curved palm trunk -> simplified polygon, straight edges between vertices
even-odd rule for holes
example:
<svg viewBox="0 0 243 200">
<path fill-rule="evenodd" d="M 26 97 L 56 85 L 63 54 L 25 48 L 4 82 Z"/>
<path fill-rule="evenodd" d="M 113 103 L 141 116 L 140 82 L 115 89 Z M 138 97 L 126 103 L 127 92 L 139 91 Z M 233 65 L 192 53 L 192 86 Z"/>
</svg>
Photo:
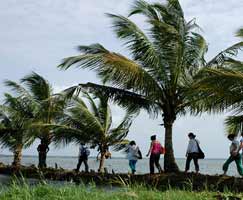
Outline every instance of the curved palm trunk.
<svg viewBox="0 0 243 200">
<path fill-rule="evenodd" d="M 167 172 L 178 172 L 179 170 L 178 166 L 177 165 L 175 160 L 173 148 L 172 135 L 172 131 L 173 123 L 169 122 L 164 122 L 165 130 L 165 147 L 166 151 L 164 157 L 164 170 Z"/>
<path fill-rule="evenodd" d="M 12 164 L 13 166 L 18 168 L 19 166 L 20 168 L 22 156 L 22 150 L 23 146 L 24 145 L 20 144 L 18 145 L 17 145 L 14 151 L 14 159 Z"/>
<path fill-rule="evenodd" d="M 104 172 L 104 168 L 105 156 L 105 152 L 101 152 L 101 155 L 99 167 L 98 171 L 103 173 Z"/>
</svg>

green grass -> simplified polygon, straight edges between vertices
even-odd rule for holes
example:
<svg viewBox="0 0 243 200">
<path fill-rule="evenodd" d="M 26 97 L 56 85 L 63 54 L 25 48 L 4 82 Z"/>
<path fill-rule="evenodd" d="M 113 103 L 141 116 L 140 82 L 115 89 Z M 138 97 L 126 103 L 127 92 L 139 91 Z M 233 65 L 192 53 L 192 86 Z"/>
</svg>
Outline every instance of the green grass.
<svg viewBox="0 0 243 200">
<path fill-rule="evenodd" d="M 194 200 L 217 199 L 214 197 L 215 193 L 206 192 L 192 192 L 188 191 L 176 190 L 171 189 L 163 192 L 151 189 L 145 189 L 144 187 L 128 188 L 121 188 L 112 190 L 108 188 L 104 189 L 100 189 L 93 186 L 86 187 L 84 186 L 66 185 L 62 186 L 42 185 L 33 186 L 12 184 L 10 187 L 1 189 L 0 199 L 3 200 L 131 200 L 135 199 L 144 200 Z"/>
</svg>

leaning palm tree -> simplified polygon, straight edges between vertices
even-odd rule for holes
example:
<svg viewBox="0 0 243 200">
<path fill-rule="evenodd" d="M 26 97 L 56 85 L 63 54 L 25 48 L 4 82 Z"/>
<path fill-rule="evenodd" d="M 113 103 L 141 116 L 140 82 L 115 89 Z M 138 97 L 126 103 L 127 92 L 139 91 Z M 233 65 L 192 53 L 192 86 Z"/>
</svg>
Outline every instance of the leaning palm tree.
<svg viewBox="0 0 243 200">
<path fill-rule="evenodd" d="M 15 167 L 20 167 L 22 155 L 22 150 L 30 146 L 34 141 L 34 137 L 29 137 L 29 128 L 31 124 L 33 115 L 32 111 L 33 109 L 31 105 L 23 98 L 18 98 L 14 97 L 9 94 L 5 94 L 5 100 L 4 104 L 0 106 L 0 133 L 1 131 L 0 140 L 0 144 L 4 147 L 8 148 L 12 151 L 14 155 L 14 159 L 12 165 Z"/>
<path fill-rule="evenodd" d="M 66 58 L 60 66 L 58 67 L 65 70 L 73 66 L 95 70 L 103 82 L 112 85 L 107 86 L 90 83 L 86 84 L 80 84 L 78 88 L 86 88 L 89 92 L 98 91 L 102 91 L 104 95 L 108 96 L 120 105 L 124 106 L 130 111 L 136 112 L 141 109 L 145 109 L 151 114 L 157 116 L 158 114 L 162 117 L 165 130 L 165 145 L 166 151 L 164 159 L 164 167 L 165 171 L 179 171 L 178 167 L 175 161 L 172 140 L 172 131 L 173 125 L 178 116 L 185 114 L 191 104 L 191 99 L 188 98 L 187 93 L 191 86 L 195 75 L 200 67 L 204 66 L 204 55 L 207 50 L 207 46 L 203 37 L 197 32 L 198 27 L 194 19 L 190 21 L 185 20 L 183 11 L 178 0 L 167 0 L 165 4 L 159 3 L 148 3 L 142 0 L 137 0 L 130 12 L 129 17 L 135 15 L 142 15 L 145 17 L 147 26 L 145 31 L 127 17 L 119 15 L 108 14 L 112 21 L 114 30 L 118 38 L 124 41 L 124 44 L 130 52 L 131 58 L 126 57 L 118 53 L 112 52 L 108 50 L 100 44 L 95 44 L 88 46 L 79 46 L 81 55 Z"/>
<path fill-rule="evenodd" d="M 29 103 L 29 104 L 33 105 L 33 118 L 32 125 L 31 130 L 32 128 L 31 136 L 36 136 L 34 137 L 40 139 L 42 144 L 49 146 L 52 141 L 53 137 L 52 130 L 46 128 L 41 124 L 54 124 L 58 123 L 59 118 L 62 116 L 64 109 L 66 105 L 66 99 L 60 94 L 54 94 L 53 90 L 51 86 L 48 81 L 38 74 L 36 73 L 32 73 L 21 79 L 21 84 L 11 81 L 6 81 L 5 84 L 9 87 L 13 89 L 19 96 L 25 98 Z M 46 152 L 42 152 L 46 154 Z"/>
<path fill-rule="evenodd" d="M 103 172 L 106 153 L 109 147 L 113 147 L 113 150 L 118 151 L 124 149 L 128 143 L 128 140 L 125 139 L 129 131 L 132 121 L 132 115 L 126 114 L 123 120 L 118 126 L 114 127 L 112 125 L 112 118 L 111 111 L 110 107 L 108 103 L 108 97 L 96 94 L 95 101 L 88 93 L 84 93 L 84 97 L 88 98 L 89 104 L 86 104 L 80 97 L 75 97 L 70 105 L 67 109 L 65 114 L 61 121 L 61 125 L 51 125 L 48 127 L 52 127 L 55 133 L 54 140 L 57 145 L 60 145 L 60 143 L 69 144 L 70 142 L 74 142 L 80 144 L 84 142 L 90 144 L 93 148 L 97 148 L 100 155 L 100 162 L 98 171 Z"/>
</svg>

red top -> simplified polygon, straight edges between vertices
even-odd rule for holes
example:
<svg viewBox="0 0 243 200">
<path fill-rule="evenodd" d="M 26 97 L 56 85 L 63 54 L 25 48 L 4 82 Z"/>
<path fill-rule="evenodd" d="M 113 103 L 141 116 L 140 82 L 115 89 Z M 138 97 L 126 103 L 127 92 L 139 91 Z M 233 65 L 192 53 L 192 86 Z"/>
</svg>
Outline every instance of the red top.
<svg viewBox="0 0 243 200">
<path fill-rule="evenodd" d="M 152 144 L 152 148 L 151 153 L 154 154 L 160 154 L 161 153 L 161 149 L 162 147 L 160 143 L 159 142 L 155 142 Z"/>
</svg>

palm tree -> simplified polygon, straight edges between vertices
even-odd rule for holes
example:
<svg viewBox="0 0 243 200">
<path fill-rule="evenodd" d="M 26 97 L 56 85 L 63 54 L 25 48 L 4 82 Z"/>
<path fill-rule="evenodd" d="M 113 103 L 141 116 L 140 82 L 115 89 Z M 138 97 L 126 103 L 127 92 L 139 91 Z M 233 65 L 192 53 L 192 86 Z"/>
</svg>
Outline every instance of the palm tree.
<svg viewBox="0 0 243 200">
<path fill-rule="evenodd" d="M 195 75 L 204 64 L 204 55 L 207 50 L 207 46 L 203 37 L 196 32 L 197 26 L 194 19 L 187 22 L 184 17 L 183 11 L 178 0 L 167 0 L 165 4 L 157 3 L 148 3 L 142 0 L 137 0 L 131 10 L 129 17 L 135 15 L 143 15 L 146 20 L 147 26 L 145 31 L 140 28 L 132 21 L 128 18 L 120 15 L 107 14 L 112 20 L 114 30 L 118 38 L 124 41 L 126 46 L 130 52 L 131 58 L 128 58 L 118 53 L 112 52 L 108 50 L 100 44 L 95 44 L 88 46 L 79 46 L 81 55 L 66 58 L 59 67 L 65 70 L 73 66 L 95 70 L 104 83 L 108 83 L 112 86 L 107 86 L 90 83 L 86 84 L 81 84 L 77 87 L 85 88 L 89 91 L 102 91 L 104 95 L 108 96 L 120 105 L 124 106 L 130 111 L 136 111 L 143 109 L 156 116 L 161 114 L 165 130 L 165 143 L 166 153 L 164 159 L 164 167 L 165 171 L 179 171 L 178 167 L 175 161 L 172 140 L 172 131 L 173 125 L 178 116 L 185 114 L 191 104 L 191 99 L 188 98 L 187 93 L 191 87 Z"/>
<path fill-rule="evenodd" d="M 33 115 L 32 111 L 33 109 L 30 104 L 27 103 L 26 99 L 22 98 L 18 98 L 14 97 L 9 94 L 5 94 L 5 104 L 0 106 L 0 133 L 1 131 L 0 140 L 1 146 L 9 148 L 11 152 L 12 151 L 14 155 L 14 159 L 12 165 L 15 167 L 20 167 L 22 155 L 22 149 L 29 147 L 33 143 L 34 139 L 33 137 L 29 137 L 28 132 L 29 132 L 29 128 L 31 124 Z"/>
<path fill-rule="evenodd" d="M 108 103 L 108 97 L 96 94 L 95 101 L 88 93 L 84 93 L 84 97 L 88 99 L 89 103 L 90 104 L 86 104 L 81 98 L 77 97 L 73 98 L 71 105 L 67 109 L 60 125 L 50 125 L 54 130 L 55 134 L 54 141 L 58 145 L 62 142 L 65 144 L 69 144 L 70 142 L 74 142 L 78 144 L 85 143 L 89 143 L 93 149 L 97 147 L 100 157 L 99 171 L 102 172 L 104 171 L 104 165 L 106 153 L 109 147 L 113 147 L 113 150 L 118 151 L 123 149 L 128 144 L 128 140 L 125 139 L 127 135 L 132 122 L 132 115 L 126 114 L 124 118 L 120 124 L 116 127 L 112 127 L 112 118 L 111 111 L 110 107 Z"/>
<path fill-rule="evenodd" d="M 48 147 L 52 141 L 53 137 L 52 129 L 51 130 L 42 125 L 45 124 L 56 124 L 62 116 L 64 109 L 66 105 L 66 99 L 60 94 L 54 94 L 51 86 L 48 81 L 38 74 L 34 72 L 21 79 L 21 84 L 11 81 L 5 81 L 6 85 L 14 90 L 20 97 L 24 97 L 28 102 L 29 104 L 33 105 L 33 118 L 32 125 L 31 129 L 34 130 L 30 133 L 36 138 L 38 138 Z"/>
</svg>

